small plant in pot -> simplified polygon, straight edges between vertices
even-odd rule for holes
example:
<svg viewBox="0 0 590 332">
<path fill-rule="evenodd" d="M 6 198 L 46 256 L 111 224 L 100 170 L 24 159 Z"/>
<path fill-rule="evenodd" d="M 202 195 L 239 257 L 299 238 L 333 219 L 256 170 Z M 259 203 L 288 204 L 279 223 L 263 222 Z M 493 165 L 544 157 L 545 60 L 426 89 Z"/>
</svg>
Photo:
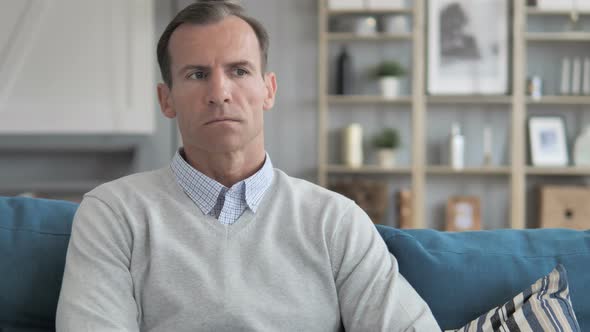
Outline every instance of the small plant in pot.
<svg viewBox="0 0 590 332">
<path fill-rule="evenodd" d="M 400 77 L 406 74 L 406 71 L 399 62 L 394 60 L 381 62 L 375 69 L 375 75 L 379 82 L 380 87 L 382 96 L 386 98 L 394 98 L 399 96 L 399 89 L 400 85 L 399 80 Z"/>
<path fill-rule="evenodd" d="M 385 168 L 390 168 L 394 166 L 396 162 L 395 153 L 400 144 L 400 138 L 399 134 L 397 130 L 393 128 L 384 128 L 383 130 L 373 137 L 373 145 L 377 150 L 377 155 L 378 165 Z"/>
</svg>

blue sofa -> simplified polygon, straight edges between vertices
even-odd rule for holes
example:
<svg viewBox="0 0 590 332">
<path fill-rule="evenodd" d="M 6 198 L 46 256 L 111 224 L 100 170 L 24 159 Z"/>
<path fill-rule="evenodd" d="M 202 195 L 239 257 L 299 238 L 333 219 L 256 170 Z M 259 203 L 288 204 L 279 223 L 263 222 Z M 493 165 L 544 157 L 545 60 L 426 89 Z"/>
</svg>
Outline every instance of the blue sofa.
<svg viewBox="0 0 590 332">
<path fill-rule="evenodd" d="M 399 260 L 400 270 L 429 304 L 437 320 L 443 329 L 458 328 L 492 308 L 505 302 L 541 277 L 547 274 L 560 262 L 567 270 L 572 303 L 582 331 L 590 331 L 590 231 L 579 231 L 559 229 L 501 230 L 458 233 L 450 233 L 431 230 L 400 230 L 385 226 L 377 226 L 389 249 Z M 72 221 L 77 205 L 69 202 L 41 199 L 0 197 L 0 331 L 44 331 L 54 329 L 54 319 Z"/>
</svg>

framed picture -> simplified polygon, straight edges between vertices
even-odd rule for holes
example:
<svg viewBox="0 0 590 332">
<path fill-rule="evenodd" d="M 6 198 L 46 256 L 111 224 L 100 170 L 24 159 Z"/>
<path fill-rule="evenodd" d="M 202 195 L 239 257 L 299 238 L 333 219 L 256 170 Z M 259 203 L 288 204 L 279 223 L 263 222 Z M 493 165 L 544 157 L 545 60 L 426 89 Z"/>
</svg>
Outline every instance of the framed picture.
<svg viewBox="0 0 590 332">
<path fill-rule="evenodd" d="M 428 79 L 427 90 L 430 95 L 445 94 L 506 94 L 508 90 L 508 54 L 509 40 L 508 17 L 509 13 L 508 0 L 429 0 L 428 15 Z"/>
<path fill-rule="evenodd" d="M 446 231 L 462 231 L 477 230 L 481 229 L 481 220 L 480 201 L 478 197 L 472 196 L 456 196 L 449 198 L 447 204 L 447 208 Z"/>
<path fill-rule="evenodd" d="M 564 119 L 559 116 L 531 116 L 528 121 L 528 125 L 531 161 L 533 166 L 565 166 L 569 164 Z"/>
</svg>

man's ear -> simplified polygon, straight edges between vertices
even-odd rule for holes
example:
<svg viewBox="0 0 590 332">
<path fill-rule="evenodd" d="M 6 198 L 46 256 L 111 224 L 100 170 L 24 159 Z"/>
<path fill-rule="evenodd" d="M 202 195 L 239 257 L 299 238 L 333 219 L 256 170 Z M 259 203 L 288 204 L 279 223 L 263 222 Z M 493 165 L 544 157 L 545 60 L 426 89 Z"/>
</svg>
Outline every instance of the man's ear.
<svg viewBox="0 0 590 332">
<path fill-rule="evenodd" d="M 160 107 L 162 114 L 168 118 L 175 118 L 176 114 L 172 100 L 171 93 L 170 89 L 167 84 L 163 83 L 159 83 L 157 87 L 158 96 Z"/>
<path fill-rule="evenodd" d="M 269 110 L 274 106 L 276 91 L 277 93 L 277 87 L 276 76 L 273 72 L 269 72 L 264 75 L 264 79 L 267 92 L 266 96 L 264 100 L 263 107 L 264 110 Z"/>
</svg>

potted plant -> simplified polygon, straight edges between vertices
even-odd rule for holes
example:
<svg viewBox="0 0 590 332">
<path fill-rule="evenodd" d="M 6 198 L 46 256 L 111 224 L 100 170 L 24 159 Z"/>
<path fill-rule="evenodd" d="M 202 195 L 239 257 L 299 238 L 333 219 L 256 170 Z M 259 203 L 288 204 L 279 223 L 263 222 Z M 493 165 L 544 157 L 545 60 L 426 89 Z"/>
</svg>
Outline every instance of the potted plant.
<svg viewBox="0 0 590 332">
<path fill-rule="evenodd" d="M 396 161 L 395 154 L 395 150 L 399 147 L 400 143 L 400 138 L 399 134 L 397 130 L 393 128 L 384 128 L 383 130 L 373 137 L 373 145 L 377 150 L 377 155 L 378 165 L 385 168 L 390 168 L 394 166 Z"/>
<path fill-rule="evenodd" d="M 381 62 L 375 69 L 375 75 L 379 81 L 380 88 L 382 96 L 386 98 L 394 98 L 399 96 L 399 77 L 405 75 L 406 71 L 398 61 L 394 60 Z"/>
</svg>

